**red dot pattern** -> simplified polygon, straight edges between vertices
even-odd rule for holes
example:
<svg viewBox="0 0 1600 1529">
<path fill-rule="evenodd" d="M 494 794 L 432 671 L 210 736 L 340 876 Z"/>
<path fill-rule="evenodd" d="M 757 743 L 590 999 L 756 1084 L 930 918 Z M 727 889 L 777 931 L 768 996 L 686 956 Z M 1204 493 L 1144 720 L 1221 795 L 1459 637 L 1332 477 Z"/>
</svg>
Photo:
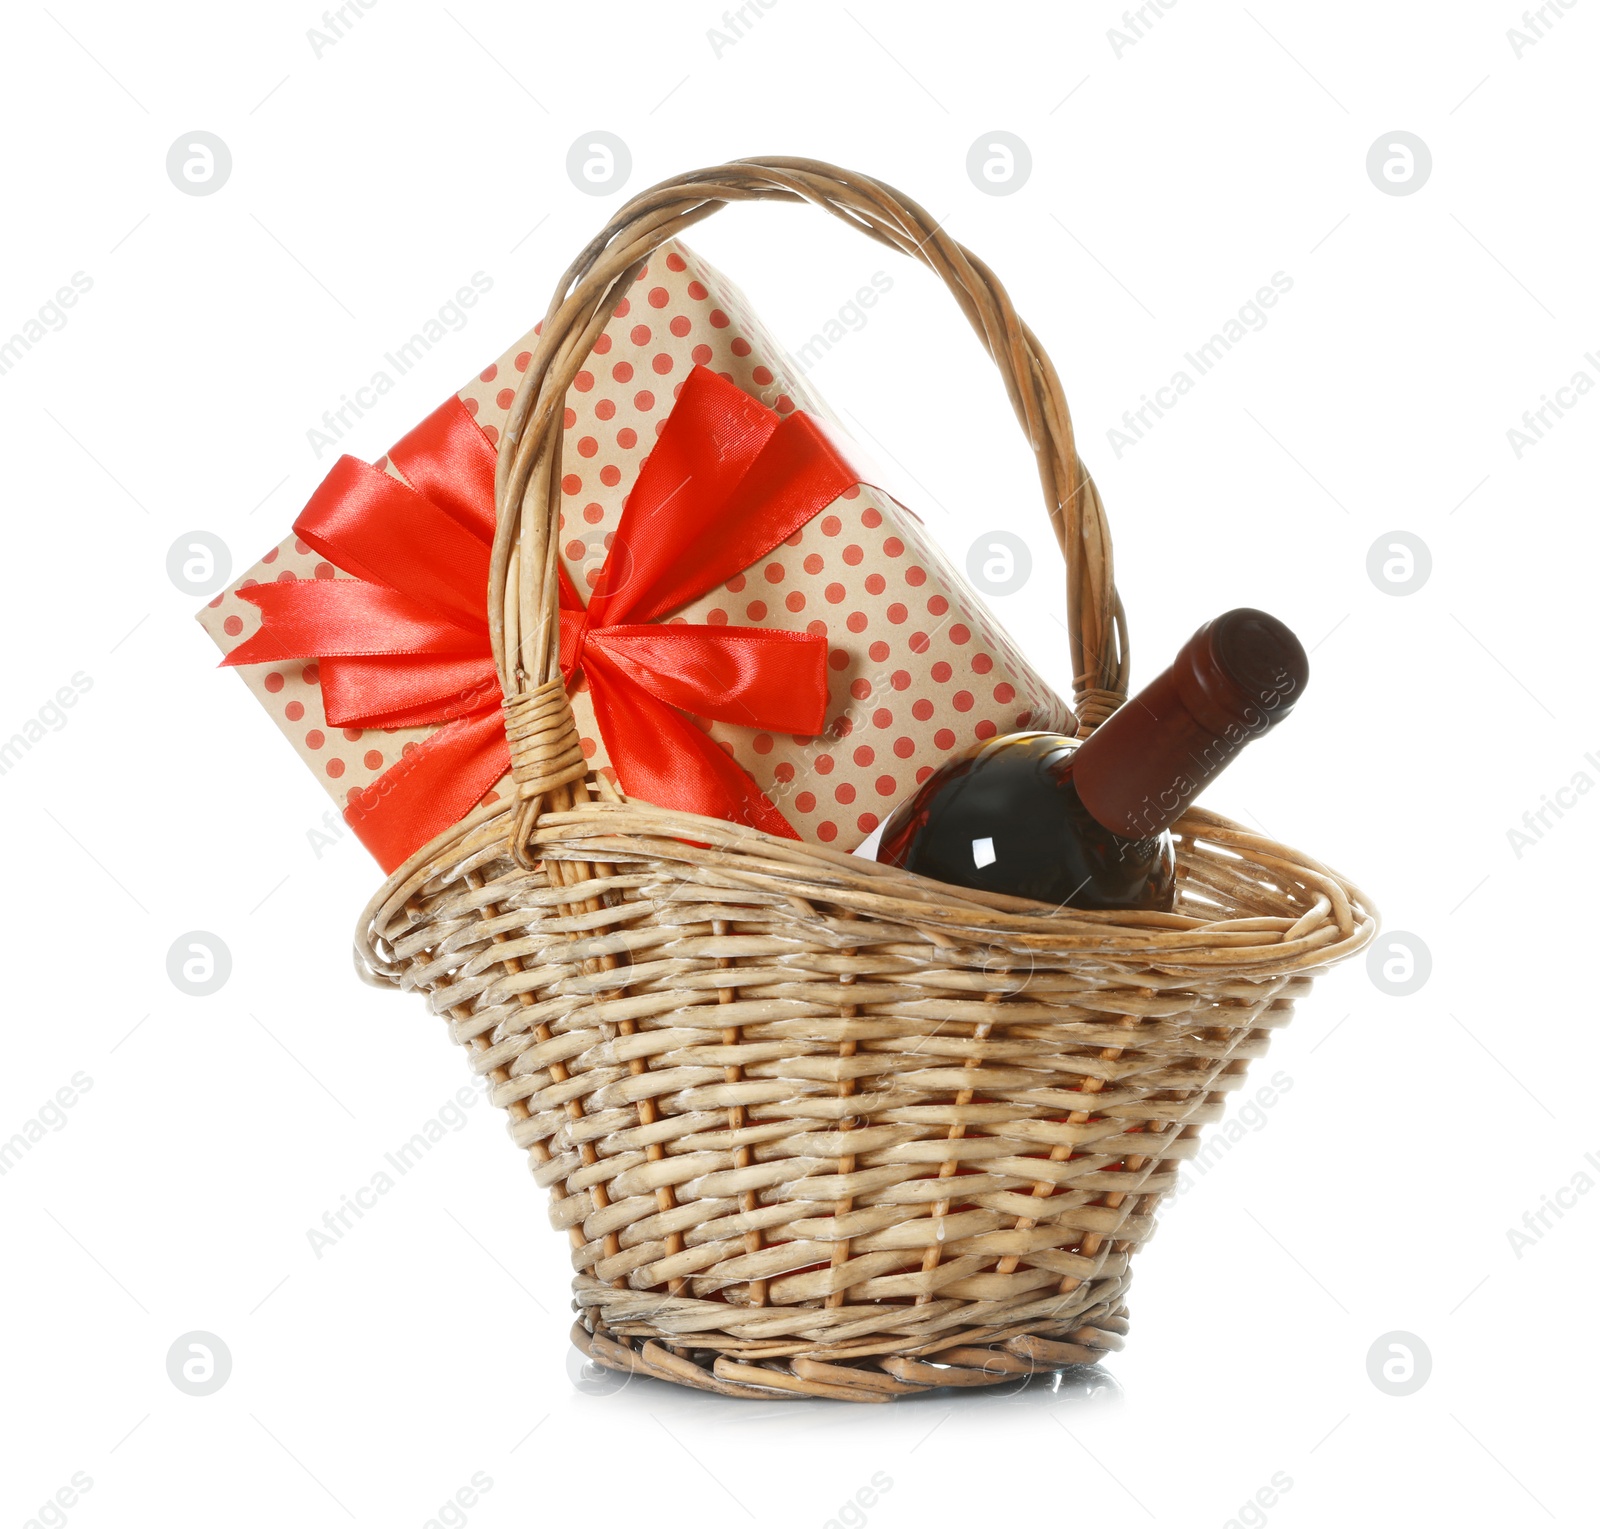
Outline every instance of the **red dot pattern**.
<svg viewBox="0 0 1600 1529">
<path fill-rule="evenodd" d="M 739 576 L 677 612 L 670 620 L 814 633 L 829 642 L 826 741 L 771 733 L 719 722 L 701 723 L 712 739 L 732 752 L 803 836 L 849 850 L 952 751 L 1002 731 L 1066 728 L 1068 712 L 948 565 L 920 524 L 871 488 L 856 486 Z M 780 415 L 796 407 L 829 417 L 806 380 L 724 278 L 675 243 L 649 261 L 631 297 L 619 303 L 593 357 L 575 379 L 564 410 L 563 546 L 568 572 L 581 590 L 594 587 L 626 497 L 691 366 L 709 366 Z M 238 670 L 342 808 L 433 730 L 329 728 L 315 665 L 283 664 Z M 237 589 L 279 578 L 345 577 L 291 534 L 200 615 L 224 651 L 259 628 L 259 610 L 238 598 Z M 535 341 L 530 332 L 461 390 L 462 401 L 491 439 L 497 440 Z M 586 691 L 574 696 L 584 750 L 595 766 L 613 773 Z M 402 478 L 386 459 L 377 465 Z"/>
</svg>

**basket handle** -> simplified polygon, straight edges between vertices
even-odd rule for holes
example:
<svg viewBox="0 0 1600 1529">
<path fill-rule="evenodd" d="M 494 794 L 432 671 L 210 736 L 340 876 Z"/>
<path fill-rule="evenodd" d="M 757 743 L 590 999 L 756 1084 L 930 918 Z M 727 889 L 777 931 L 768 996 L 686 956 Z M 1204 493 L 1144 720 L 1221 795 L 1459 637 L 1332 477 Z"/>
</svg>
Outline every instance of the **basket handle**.
<svg viewBox="0 0 1600 1529">
<path fill-rule="evenodd" d="M 520 804 L 518 841 L 549 793 L 582 778 L 586 770 L 559 667 L 558 561 L 563 409 L 567 390 L 644 263 L 661 245 L 730 202 L 758 200 L 812 202 L 874 239 L 920 261 L 943 279 L 1002 374 L 1010 401 L 1036 458 L 1047 511 L 1064 559 L 1075 708 L 1083 737 L 1126 699 L 1128 660 L 1126 620 L 1113 580 L 1110 537 L 1100 496 L 1076 452 L 1068 408 L 1054 367 L 989 267 L 941 230 L 918 203 L 873 178 L 807 158 L 763 157 L 692 171 L 666 180 L 630 199 L 566 270 L 545 316 L 538 343 L 517 390 L 499 447 L 496 478 L 497 523 L 488 594 L 488 616 Z"/>
</svg>

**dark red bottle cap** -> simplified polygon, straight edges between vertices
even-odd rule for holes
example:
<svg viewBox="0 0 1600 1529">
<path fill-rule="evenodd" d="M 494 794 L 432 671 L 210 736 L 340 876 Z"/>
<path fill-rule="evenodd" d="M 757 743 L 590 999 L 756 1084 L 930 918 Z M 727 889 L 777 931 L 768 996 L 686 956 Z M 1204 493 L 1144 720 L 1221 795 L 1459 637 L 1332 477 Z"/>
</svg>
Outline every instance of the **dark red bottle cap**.
<svg viewBox="0 0 1600 1529">
<path fill-rule="evenodd" d="M 1241 728 L 1248 737 L 1259 736 L 1283 719 L 1302 694 L 1309 676 L 1309 659 L 1295 634 L 1277 618 L 1253 608 L 1236 608 L 1203 625 L 1178 653 L 1171 669 L 1184 705 L 1202 727 L 1222 738 L 1236 738 Z"/>
</svg>

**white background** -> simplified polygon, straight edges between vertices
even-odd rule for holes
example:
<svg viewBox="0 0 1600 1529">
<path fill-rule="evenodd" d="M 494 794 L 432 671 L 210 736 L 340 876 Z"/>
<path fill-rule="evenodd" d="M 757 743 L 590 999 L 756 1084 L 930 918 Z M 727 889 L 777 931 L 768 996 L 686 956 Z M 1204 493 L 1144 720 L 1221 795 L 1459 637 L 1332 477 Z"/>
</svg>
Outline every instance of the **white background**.
<svg viewBox="0 0 1600 1529">
<path fill-rule="evenodd" d="M 1590 1522 L 1599 1194 L 1582 1195 L 1517 1248 L 1507 1234 L 1600 1154 L 1590 907 L 1600 798 L 1586 794 L 1518 855 L 1507 833 L 1580 771 L 1594 779 L 1595 396 L 1586 396 L 1519 458 L 1506 433 L 1600 349 L 1594 294 L 1597 5 L 1547 6 L 1546 36 L 1515 49 L 1520 3 L 1174 4 L 1126 45 L 1119 3 L 968 8 L 781 0 L 720 46 L 713 6 L 377 3 L 318 57 L 314 5 L 56 4 L 10 11 L 4 29 L 0 341 L 81 270 L 93 289 L 0 380 L 6 531 L 3 738 L 81 672 L 93 686 L 0 780 L 7 905 L 0 1139 L 25 1128 L 79 1072 L 93 1082 L 5 1175 L 0 1524 L 27 1524 L 80 1471 L 93 1486 L 40 1523 L 424 1525 L 479 1471 L 493 1484 L 450 1523 L 825 1524 L 880 1471 L 893 1482 L 864 1516 L 874 1526 L 1016 1520 L 1175 1526 Z M 900 185 L 994 266 L 1058 363 L 1111 518 L 1141 684 L 1201 620 L 1241 602 L 1278 612 L 1315 645 L 1308 700 L 1207 799 L 1348 871 L 1433 960 L 1420 991 L 1389 997 L 1358 960 L 1325 979 L 1258 1072 L 1292 1084 L 1173 1206 L 1136 1268 L 1131 1339 L 1094 1394 L 941 1395 L 878 1409 L 721 1401 L 646 1382 L 592 1395 L 569 1377 L 566 1245 L 485 1104 L 320 1260 L 306 1232 L 450 1099 L 467 1071 L 422 1005 L 356 983 L 348 932 L 379 875 L 352 839 L 313 851 L 326 799 L 204 637 L 165 560 L 186 532 L 220 535 L 240 570 L 279 537 L 322 474 L 305 432 L 477 270 L 493 292 L 343 443 L 370 460 L 542 313 L 559 270 L 625 196 L 676 170 L 764 151 L 828 157 Z M 1034 578 L 995 608 L 1052 681 L 1069 686 L 1060 586 L 1028 456 L 985 359 L 933 279 L 809 210 L 736 208 L 691 235 L 794 349 L 880 268 L 895 287 L 812 379 L 923 485 L 919 508 L 956 560 L 994 526 L 1029 539 Z M 1293 290 L 1158 426 L 1119 457 L 1106 433 L 1279 270 Z M 227 142 L 234 169 L 216 195 L 182 196 L 164 171 L 169 145 L 199 128 Z M 169 945 L 198 929 L 230 948 L 232 978 L 211 998 L 180 994 L 165 972 Z M 568 145 L 600 128 L 632 148 L 627 188 L 596 198 L 567 178 Z M 194 1329 L 222 1338 L 234 1367 L 220 1391 L 195 1398 L 167 1379 L 168 1347 Z M 1428 144 L 1434 168 L 1415 195 L 1384 195 L 1366 173 L 1369 146 L 1401 129 Z M 968 148 L 1000 129 L 1030 146 L 1032 176 L 1009 196 L 985 195 L 966 174 Z M 1422 1340 L 1433 1371 L 1412 1395 L 1388 1396 L 1367 1375 L 1373 1341 L 1396 1330 Z M 1398 530 L 1427 545 L 1432 576 L 1402 596 L 1368 578 L 1368 548 Z M 1280 1471 L 1293 1487 L 1241 1520 L 1238 1511 Z"/>
</svg>

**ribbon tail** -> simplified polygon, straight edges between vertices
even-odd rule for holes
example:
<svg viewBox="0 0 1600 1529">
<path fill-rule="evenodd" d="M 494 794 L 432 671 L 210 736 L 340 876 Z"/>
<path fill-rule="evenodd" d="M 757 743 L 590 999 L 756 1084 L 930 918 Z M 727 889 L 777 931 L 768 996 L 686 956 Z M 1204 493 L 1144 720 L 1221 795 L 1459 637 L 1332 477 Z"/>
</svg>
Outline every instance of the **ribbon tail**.
<svg viewBox="0 0 1600 1529">
<path fill-rule="evenodd" d="M 497 706 L 453 721 L 416 745 L 347 806 L 343 817 L 387 874 L 401 865 L 413 852 L 464 817 L 495 783 L 509 772 L 510 762 L 501 712 Z"/>
<path fill-rule="evenodd" d="M 326 718 L 334 726 L 402 728 L 442 723 L 475 714 L 499 702 L 499 681 L 491 657 L 332 657 L 320 661 L 320 678 Z"/>
<path fill-rule="evenodd" d="M 601 628 L 588 634 L 586 653 L 601 652 L 640 687 L 662 701 L 698 716 L 752 728 L 812 737 L 823 731 L 828 703 L 827 642 L 821 635 L 747 627 L 644 624 Z"/>
<path fill-rule="evenodd" d="M 745 824 L 778 837 L 800 839 L 798 833 L 747 772 L 683 714 L 632 683 L 604 654 L 591 649 L 586 664 L 597 722 L 624 792 L 661 807 Z"/>
<path fill-rule="evenodd" d="M 263 622 L 258 631 L 232 649 L 221 664 L 231 666 L 346 655 L 463 655 L 483 652 L 487 645 L 482 633 L 466 631 L 439 616 L 428 606 L 395 589 L 350 579 L 319 579 L 251 586 L 238 591 L 238 598 L 259 608 Z"/>
</svg>

